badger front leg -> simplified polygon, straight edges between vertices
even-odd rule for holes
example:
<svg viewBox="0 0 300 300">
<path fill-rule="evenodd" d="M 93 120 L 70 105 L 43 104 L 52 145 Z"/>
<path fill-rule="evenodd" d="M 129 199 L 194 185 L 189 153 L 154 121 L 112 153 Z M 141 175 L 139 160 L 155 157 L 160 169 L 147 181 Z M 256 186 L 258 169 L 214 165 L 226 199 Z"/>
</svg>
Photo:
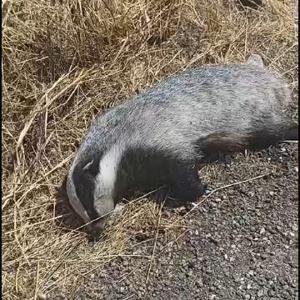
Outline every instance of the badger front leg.
<svg viewBox="0 0 300 300">
<path fill-rule="evenodd" d="M 170 192 L 169 197 L 173 199 L 180 204 L 185 204 L 189 202 L 196 202 L 197 198 L 204 194 L 207 187 L 207 184 L 202 184 L 200 179 L 199 179 L 197 166 L 195 165 L 180 163 L 174 168 L 173 172 L 172 181 L 170 185 Z"/>
</svg>

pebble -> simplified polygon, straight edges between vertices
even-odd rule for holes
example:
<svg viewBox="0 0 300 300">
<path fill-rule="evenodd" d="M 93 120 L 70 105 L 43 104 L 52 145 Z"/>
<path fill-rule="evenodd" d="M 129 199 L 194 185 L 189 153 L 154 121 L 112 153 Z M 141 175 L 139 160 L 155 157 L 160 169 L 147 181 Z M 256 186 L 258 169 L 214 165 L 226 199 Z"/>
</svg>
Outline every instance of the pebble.
<svg viewBox="0 0 300 300">
<path fill-rule="evenodd" d="M 268 293 L 269 296 L 275 296 L 275 291 L 274 290 L 270 290 Z"/>
<path fill-rule="evenodd" d="M 263 226 L 260 231 L 260 234 L 264 234 L 266 230 L 265 229 Z"/>
<path fill-rule="evenodd" d="M 289 290 L 289 286 L 285 284 L 283 287 L 285 290 Z"/>
<path fill-rule="evenodd" d="M 260 289 L 257 294 L 258 297 L 262 297 L 264 294 L 264 290 L 262 289 Z"/>
</svg>

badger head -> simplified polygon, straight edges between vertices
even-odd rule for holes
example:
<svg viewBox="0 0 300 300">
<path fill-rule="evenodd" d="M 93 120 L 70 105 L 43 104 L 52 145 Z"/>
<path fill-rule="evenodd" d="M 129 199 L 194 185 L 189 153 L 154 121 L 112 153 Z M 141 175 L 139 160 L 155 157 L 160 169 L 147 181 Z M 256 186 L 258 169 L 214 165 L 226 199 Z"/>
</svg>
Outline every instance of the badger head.
<svg viewBox="0 0 300 300">
<path fill-rule="evenodd" d="M 114 195 L 114 187 L 116 179 L 118 159 L 115 151 L 112 150 L 104 155 L 96 155 L 89 159 L 84 157 L 84 155 L 80 155 L 81 159 L 75 159 L 68 176 L 67 185 L 67 193 L 71 205 L 77 214 L 82 218 L 85 223 L 89 223 L 86 228 L 92 233 L 96 233 L 103 230 L 108 216 L 113 211 L 115 206 Z"/>
</svg>

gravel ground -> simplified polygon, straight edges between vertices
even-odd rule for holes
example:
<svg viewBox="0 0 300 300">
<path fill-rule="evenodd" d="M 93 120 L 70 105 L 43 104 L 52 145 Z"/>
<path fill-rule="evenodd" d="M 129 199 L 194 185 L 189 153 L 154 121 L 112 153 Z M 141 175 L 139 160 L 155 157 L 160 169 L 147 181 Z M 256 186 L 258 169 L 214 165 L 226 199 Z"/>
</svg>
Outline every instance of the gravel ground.
<svg viewBox="0 0 300 300">
<path fill-rule="evenodd" d="M 210 166 L 210 172 L 214 171 L 214 175 L 210 175 L 210 187 L 219 186 L 268 173 L 265 177 L 219 190 L 200 204 L 188 217 L 188 230 L 175 241 L 157 240 L 154 248 L 154 239 L 142 238 L 134 235 L 131 240 L 133 247 L 127 254 L 151 256 L 154 252 L 153 259 L 130 257 L 116 259 L 97 272 L 91 275 L 84 286 L 79 287 L 75 295 L 75 299 L 229 299 L 298 299 L 298 216 L 297 212 L 298 202 L 298 145 L 281 144 L 266 151 L 245 156 L 239 155 L 228 163 Z M 183 208 L 175 211 L 165 208 L 163 214 L 185 213 Z M 53 298 L 63 300 L 64 296 L 57 294 Z M 200 175 L 205 176 L 205 168 Z"/>
</svg>

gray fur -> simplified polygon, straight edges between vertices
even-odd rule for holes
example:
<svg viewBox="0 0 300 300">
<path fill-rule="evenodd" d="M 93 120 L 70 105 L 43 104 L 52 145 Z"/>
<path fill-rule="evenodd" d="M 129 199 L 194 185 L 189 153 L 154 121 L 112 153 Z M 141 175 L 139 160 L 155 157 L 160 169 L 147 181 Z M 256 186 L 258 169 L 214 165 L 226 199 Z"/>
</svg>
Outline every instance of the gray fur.
<svg viewBox="0 0 300 300">
<path fill-rule="evenodd" d="M 283 127 L 290 125 L 290 121 L 285 114 L 285 106 L 290 100 L 290 94 L 286 83 L 277 73 L 271 72 L 264 67 L 261 57 L 257 55 L 252 55 L 245 64 L 238 64 L 211 66 L 188 70 L 164 80 L 148 90 L 115 107 L 104 114 L 97 116 L 85 137 L 78 151 L 69 173 L 68 182 L 68 190 L 70 201 L 74 204 L 72 200 L 76 195 L 72 179 L 73 170 L 76 165 L 84 160 L 88 163 L 98 156 L 102 156 L 114 147 L 119 160 L 128 148 L 153 149 L 170 153 L 180 160 L 200 160 L 202 154 L 195 146 L 198 140 L 206 137 L 217 132 L 248 134 L 256 130 L 273 130 L 276 125 Z M 110 211 L 113 206 L 113 191 L 115 187 L 104 195 L 100 195 L 101 191 L 94 193 L 94 201 L 101 197 L 97 212 L 100 217 Z M 95 189 L 99 188 L 102 178 L 99 174 Z"/>
</svg>

